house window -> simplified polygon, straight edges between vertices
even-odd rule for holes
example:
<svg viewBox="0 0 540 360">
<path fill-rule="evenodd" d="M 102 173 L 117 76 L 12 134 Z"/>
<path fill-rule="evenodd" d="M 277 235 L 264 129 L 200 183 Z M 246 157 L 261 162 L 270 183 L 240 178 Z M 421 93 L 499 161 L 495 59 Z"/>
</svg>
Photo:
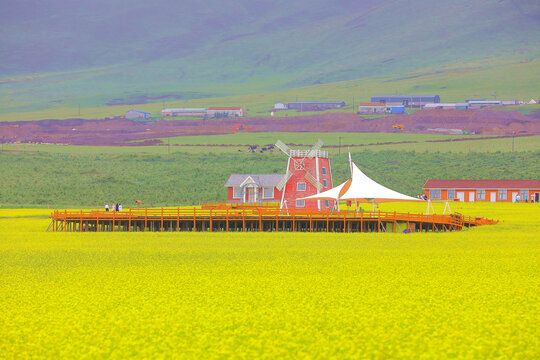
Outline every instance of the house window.
<svg viewBox="0 0 540 360">
<path fill-rule="evenodd" d="M 477 192 L 477 200 L 485 200 L 485 189 L 478 189 Z"/>
<path fill-rule="evenodd" d="M 263 197 L 267 199 L 272 198 L 274 198 L 274 188 L 264 188 Z"/>
<path fill-rule="evenodd" d="M 325 179 L 323 179 L 323 187 L 325 187 L 326 189 L 327 185 L 327 180 Z"/>
<path fill-rule="evenodd" d="M 238 199 L 240 199 L 242 195 L 242 189 L 239 187 L 234 187 L 233 190 L 233 198 Z"/>
<path fill-rule="evenodd" d="M 454 200 L 455 198 L 455 189 L 448 189 L 447 194 L 447 199 L 450 200 Z"/>
<path fill-rule="evenodd" d="M 498 192 L 498 199 L 501 200 L 507 200 L 507 189 L 499 189 Z"/>
<path fill-rule="evenodd" d="M 296 207 L 304 207 L 305 205 L 305 201 L 303 200 L 297 200 L 296 203 Z"/>
<path fill-rule="evenodd" d="M 328 174 L 327 173 L 326 167 L 322 167 L 322 174 L 324 175 Z"/>
<path fill-rule="evenodd" d="M 325 200 L 324 203 L 326 208 L 330 207 L 329 206 L 329 200 Z"/>
<path fill-rule="evenodd" d="M 521 190 L 520 193 L 520 199 L 523 201 L 527 201 L 528 199 L 528 194 L 529 194 L 528 190 Z"/>
<path fill-rule="evenodd" d="M 437 190 L 430 190 L 429 194 L 429 198 L 435 200 L 440 200 L 441 198 L 441 190 L 439 189 L 435 189 Z"/>
<path fill-rule="evenodd" d="M 302 182 L 298 182 L 300 183 L 297 183 L 297 191 L 305 191 L 306 189 L 306 183 Z"/>
</svg>

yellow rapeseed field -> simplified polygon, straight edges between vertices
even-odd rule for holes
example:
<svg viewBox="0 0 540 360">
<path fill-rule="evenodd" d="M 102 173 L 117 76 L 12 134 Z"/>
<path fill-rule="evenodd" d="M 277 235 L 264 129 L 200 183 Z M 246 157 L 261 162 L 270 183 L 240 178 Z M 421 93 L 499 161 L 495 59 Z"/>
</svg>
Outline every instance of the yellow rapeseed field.
<svg viewBox="0 0 540 360">
<path fill-rule="evenodd" d="M 483 215 L 502 220 L 499 224 L 456 233 L 391 234 L 175 233 L 46 233 L 48 210 L 0 210 L 0 358 L 179 358 L 202 359 L 237 358 L 313 358 L 317 359 L 346 358 L 483 358 L 531 359 L 540 357 L 540 204 L 500 204 L 479 203 L 453 205 L 453 210 L 469 215 Z M 426 211 L 418 205 L 384 204 L 384 210 Z"/>
</svg>

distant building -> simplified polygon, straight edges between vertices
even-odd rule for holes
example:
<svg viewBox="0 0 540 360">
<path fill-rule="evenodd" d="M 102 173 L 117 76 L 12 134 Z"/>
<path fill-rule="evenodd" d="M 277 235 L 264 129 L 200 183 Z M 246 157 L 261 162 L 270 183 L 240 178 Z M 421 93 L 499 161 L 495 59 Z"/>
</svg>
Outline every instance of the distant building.
<svg viewBox="0 0 540 360">
<path fill-rule="evenodd" d="M 426 195 L 430 200 L 457 200 L 467 202 L 483 201 L 498 202 L 516 202 L 519 195 L 521 202 L 540 202 L 540 179 L 520 180 L 452 180 L 429 179 L 423 187 Z"/>
<path fill-rule="evenodd" d="M 277 103 L 275 104 L 274 105 L 274 110 L 287 110 L 288 108 L 286 104 L 282 103 Z"/>
<path fill-rule="evenodd" d="M 510 99 L 512 100 L 501 100 L 502 105 L 519 105 L 519 101 L 515 99 Z"/>
<path fill-rule="evenodd" d="M 241 107 L 209 107 L 207 110 L 207 115 L 211 117 L 239 117 L 243 116 L 243 111 Z"/>
<path fill-rule="evenodd" d="M 319 102 L 316 101 L 312 102 L 288 102 L 287 107 L 288 109 L 292 109 L 296 110 L 300 112 L 311 111 L 318 111 L 334 109 L 338 109 L 343 107 L 346 105 L 344 101 L 338 102 Z"/>
<path fill-rule="evenodd" d="M 486 108 L 484 107 L 498 106 L 502 105 L 502 104 L 501 100 L 468 100 L 467 102 L 469 106 L 469 108 L 473 109 Z"/>
<path fill-rule="evenodd" d="M 252 203 L 275 202 L 281 202 L 282 192 L 276 188 L 276 187 L 285 175 L 286 174 L 231 174 L 225 185 L 228 189 L 228 203 Z"/>
<path fill-rule="evenodd" d="M 387 108 L 386 104 L 382 103 L 360 103 L 358 109 L 358 113 L 361 114 L 381 114 L 390 112 L 392 110 Z"/>
<path fill-rule="evenodd" d="M 128 119 L 140 119 L 138 118 L 146 119 L 151 118 L 151 113 L 139 110 L 132 110 L 134 109 L 127 111 L 125 114 L 125 118 Z"/>
<path fill-rule="evenodd" d="M 428 110 L 433 109 L 454 109 L 456 108 L 456 104 L 454 103 L 428 103 L 430 104 L 425 104 L 422 108 Z"/>
<path fill-rule="evenodd" d="M 428 104 L 424 105 L 423 109 L 429 110 L 432 109 L 446 109 L 444 110 L 451 109 L 468 109 L 468 104 L 466 103 L 430 103 L 432 104 Z"/>
<path fill-rule="evenodd" d="M 379 95 L 370 97 L 372 103 L 398 104 L 410 107 L 419 107 L 429 103 L 440 103 L 440 99 L 439 95 Z"/>
<path fill-rule="evenodd" d="M 201 117 L 206 116 L 207 112 L 207 108 L 170 108 L 168 109 L 163 109 L 161 112 L 162 116 L 199 116 Z"/>
<path fill-rule="evenodd" d="M 390 113 L 395 114 L 402 114 L 406 113 L 405 106 L 390 106 Z"/>
</svg>

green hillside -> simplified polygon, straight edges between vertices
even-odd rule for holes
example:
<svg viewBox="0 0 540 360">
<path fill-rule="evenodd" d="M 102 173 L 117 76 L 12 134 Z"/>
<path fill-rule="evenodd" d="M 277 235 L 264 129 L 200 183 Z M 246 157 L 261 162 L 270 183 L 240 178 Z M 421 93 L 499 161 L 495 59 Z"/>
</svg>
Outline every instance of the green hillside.
<svg viewBox="0 0 540 360">
<path fill-rule="evenodd" d="M 143 104 L 114 106 L 96 105 L 87 102 L 83 99 L 60 102 L 51 102 L 43 107 L 40 102 L 33 99 L 27 99 L 24 106 L 12 107 L 7 106 L 0 109 L 0 121 L 34 120 L 51 118 L 60 119 L 81 117 L 86 118 L 100 118 L 123 115 L 125 111 L 135 108 L 147 111 L 159 115 L 162 108 L 173 107 L 240 106 L 247 110 L 249 116 L 268 116 L 270 110 L 275 102 L 300 100 L 326 100 L 331 99 L 342 100 L 349 104 L 343 109 L 334 111 L 341 112 L 355 111 L 351 105 L 369 101 L 372 94 L 379 93 L 408 93 L 412 94 L 429 93 L 438 93 L 444 102 L 461 101 L 466 98 L 491 98 L 495 95 L 500 98 L 527 100 L 540 97 L 538 86 L 540 79 L 540 60 L 532 60 L 524 63 L 515 59 L 506 61 L 498 60 L 484 60 L 472 63 L 460 64 L 448 67 L 431 68 L 404 74 L 398 74 L 377 78 L 368 78 L 266 92 L 219 97 L 184 99 L 163 99 Z M 528 114 L 538 110 L 538 104 L 510 108 Z M 292 116 L 302 114 L 291 111 L 276 113 L 276 116 Z"/>
<path fill-rule="evenodd" d="M 110 105 L 155 103 L 157 108 L 167 102 L 179 104 L 220 103 L 216 98 L 233 97 L 224 101 L 252 107 L 258 111 L 266 110 L 273 101 L 286 101 L 297 96 L 304 98 L 332 97 L 351 102 L 353 95 L 365 100 L 374 92 L 423 92 L 447 94 L 449 99 L 471 95 L 487 96 L 534 97 L 539 77 L 537 58 L 540 51 L 540 3 L 532 0 L 514 2 L 457 0 L 447 4 L 434 0 L 354 1 L 259 1 L 237 0 L 200 2 L 163 0 L 150 3 L 138 0 L 129 2 L 92 0 L 83 4 L 71 4 L 58 0 L 43 4 L 22 0 L 2 7 L 0 42 L 0 101 L 2 118 L 77 117 L 79 104 L 84 115 L 120 113 L 124 108 Z M 259 94 L 262 104 L 245 94 Z"/>
</svg>

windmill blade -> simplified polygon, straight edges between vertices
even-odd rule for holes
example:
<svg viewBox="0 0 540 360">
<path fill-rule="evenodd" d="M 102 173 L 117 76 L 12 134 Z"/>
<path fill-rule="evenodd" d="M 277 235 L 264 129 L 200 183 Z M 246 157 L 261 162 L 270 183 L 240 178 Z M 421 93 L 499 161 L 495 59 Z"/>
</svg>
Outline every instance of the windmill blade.
<svg viewBox="0 0 540 360">
<path fill-rule="evenodd" d="M 320 139 L 318 139 L 317 142 L 316 142 L 308 153 L 306 157 L 310 158 L 314 157 L 321 148 L 323 145 L 323 141 Z"/>
<path fill-rule="evenodd" d="M 319 190 L 317 191 L 321 191 L 323 189 L 323 185 L 314 177 L 308 172 L 306 171 L 305 179 L 307 180 Z"/>
<path fill-rule="evenodd" d="M 290 157 L 291 155 L 291 149 L 284 143 L 280 140 L 277 140 L 276 144 L 274 145 L 278 148 L 288 156 Z"/>
<path fill-rule="evenodd" d="M 302 162 L 296 164 L 299 164 L 300 168 L 306 172 L 305 179 L 307 180 L 319 190 L 317 191 L 321 191 L 322 190 L 324 186 L 306 169 Z"/>
<path fill-rule="evenodd" d="M 290 178 L 291 178 L 294 173 L 295 172 L 290 172 L 288 169 L 287 172 L 285 175 L 276 186 L 276 188 L 280 191 L 282 191 L 285 185 Z"/>
</svg>

